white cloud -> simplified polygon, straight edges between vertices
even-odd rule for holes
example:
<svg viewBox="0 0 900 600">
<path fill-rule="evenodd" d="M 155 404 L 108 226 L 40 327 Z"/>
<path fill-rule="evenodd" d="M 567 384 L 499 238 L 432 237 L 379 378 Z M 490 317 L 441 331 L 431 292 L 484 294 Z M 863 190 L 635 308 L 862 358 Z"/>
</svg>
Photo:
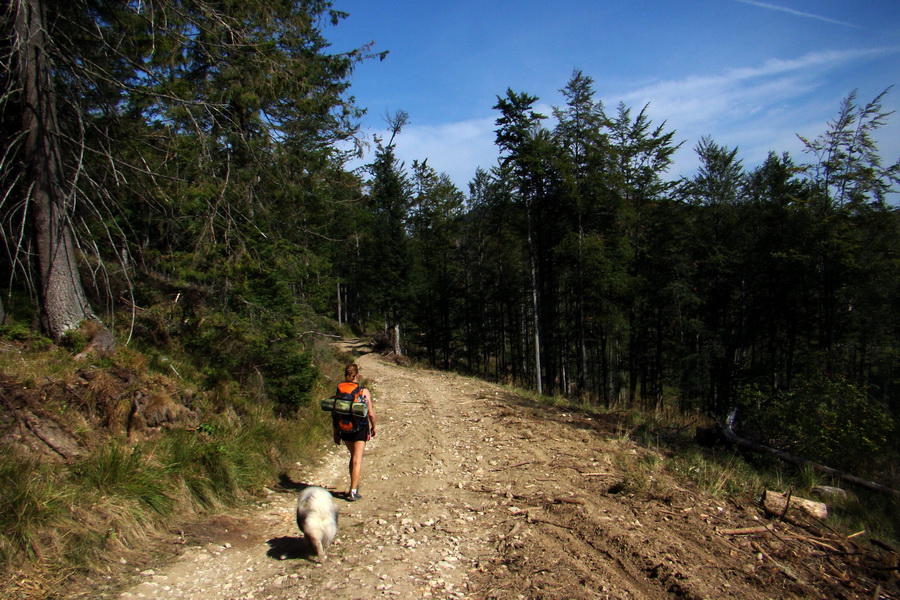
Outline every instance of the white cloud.
<svg viewBox="0 0 900 600">
<path fill-rule="evenodd" d="M 395 153 L 398 159 L 406 164 L 407 170 L 414 160 L 422 161 L 427 159 L 430 166 L 440 173 L 446 173 L 461 191 L 468 194 L 468 185 L 478 167 L 488 170 L 497 163 L 498 151 L 495 145 L 495 116 L 434 125 L 416 125 L 412 123 L 406 126 L 395 139 Z M 374 134 L 384 139 L 388 139 L 391 135 L 387 130 L 370 130 L 364 133 L 370 142 Z M 365 157 L 349 164 L 350 169 L 372 161 L 372 147 Z"/>
<path fill-rule="evenodd" d="M 859 26 L 849 23 L 833 19 L 816 14 L 799 11 L 785 7 L 753 0 L 733 0 L 733 1 L 762 8 L 783 12 L 793 15 L 822 21 L 851 28 L 859 28 Z"/>
<path fill-rule="evenodd" d="M 686 123 L 696 123 L 728 117 L 757 113 L 765 106 L 780 103 L 808 92 L 818 86 L 817 79 L 823 72 L 856 60 L 900 52 L 900 48 L 894 48 L 842 51 L 829 51 L 810 53 L 796 59 L 772 59 L 761 66 L 730 69 L 719 75 L 709 76 L 693 76 L 678 80 L 665 80 L 627 93 L 617 98 L 629 105 L 642 107 L 649 102 L 655 113 L 666 115 L 666 119 Z"/>
<path fill-rule="evenodd" d="M 697 162 L 692 149 L 702 136 L 709 135 L 719 143 L 731 147 L 738 147 L 747 167 L 757 164 L 771 151 L 780 152 L 789 151 L 797 160 L 802 149 L 797 133 L 814 136 L 823 131 L 827 120 L 838 110 L 838 100 L 850 90 L 833 90 L 823 97 L 820 91 L 826 84 L 828 72 L 856 61 L 899 53 L 899 47 L 845 51 L 826 51 L 810 53 L 795 59 L 773 59 L 759 66 L 730 69 L 718 75 L 688 77 L 683 79 L 660 81 L 613 98 L 610 102 L 623 102 L 628 106 L 641 108 L 649 103 L 648 112 L 656 123 L 666 120 L 668 130 L 675 129 L 677 139 L 687 142 L 676 155 L 671 175 L 687 175 L 694 172 Z"/>
<path fill-rule="evenodd" d="M 418 126 L 412 124 L 402 131 L 396 142 L 396 151 L 399 158 L 409 164 L 415 159 L 421 161 L 428 158 L 428 164 L 437 171 L 447 173 L 460 189 L 467 193 L 467 185 L 474 175 L 477 167 L 489 169 L 497 162 L 498 151 L 495 145 L 495 116 L 443 124 Z"/>
<path fill-rule="evenodd" d="M 686 142 L 676 155 L 669 177 L 694 174 L 697 164 L 694 147 L 702 136 L 709 135 L 719 144 L 739 148 L 745 167 L 750 168 L 764 160 L 769 151 L 788 152 L 797 160 L 801 160 L 802 144 L 796 137 L 797 133 L 813 137 L 824 131 L 827 122 L 837 112 L 839 100 L 850 90 L 831 90 L 825 95 L 828 72 L 856 61 L 900 53 L 900 47 L 857 50 L 815 52 L 793 59 L 773 59 L 758 66 L 729 69 L 719 74 L 660 81 L 602 101 L 612 116 L 619 101 L 637 111 L 649 103 L 649 115 L 657 125 L 666 120 L 666 130 L 676 129 L 676 142 Z M 408 124 L 396 139 L 396 155 L 409 166 L 413 160 L 425 160 L 437 171 L 447 173 L 464 194 L 478 166 L 487 170 L 496 164 L 499 153 L 495 143 L 496 113 L 485 117 L 435 125 Z M 534 110 L 551 115 L 551 106 L 540 104 Z M 890 153 L 896 143 L 884 146 L 886 159 L 895 160 Z M 369 130 L 367 136 L 370 141 L 374 132 L 387 139 L 386 131 Z M 356 165 L 370 161 L 371 154 Z"/>
</svg>

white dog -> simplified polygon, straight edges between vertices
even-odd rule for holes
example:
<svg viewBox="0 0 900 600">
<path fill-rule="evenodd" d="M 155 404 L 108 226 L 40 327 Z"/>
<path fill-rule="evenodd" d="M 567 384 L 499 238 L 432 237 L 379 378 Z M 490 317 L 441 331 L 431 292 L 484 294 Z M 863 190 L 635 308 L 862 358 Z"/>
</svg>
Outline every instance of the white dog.
<svg viewBox="0 0 900 600">
<path fill-rule="evenodd" d="M 326 551 L 336 536 L 338 523 L 338 510 L 330 493 L 321 487 L 310 486 L 299 492 L 296 513 L 297 522 L 307 541 L 315 548 L 319 562 L 323 562 L 326 556 Z"/>
</svg>

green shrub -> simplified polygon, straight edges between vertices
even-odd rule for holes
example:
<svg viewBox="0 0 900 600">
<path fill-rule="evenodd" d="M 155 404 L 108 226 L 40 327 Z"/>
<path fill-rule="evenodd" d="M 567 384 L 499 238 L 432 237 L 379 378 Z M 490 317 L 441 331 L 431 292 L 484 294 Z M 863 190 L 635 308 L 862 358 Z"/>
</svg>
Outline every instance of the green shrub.
<svg viewBox="0 0 900 600">
<path fill-rule="evenodd" d="M 14 322 L 7 325 L 0 325 L 0 338 L 15 341 L 28 341 L 39 337 L 35 331 L 21 323 Z"/>
<path fill-rule="evenodd" d="M 793 390 L 779 394 L 771 401 L 759 404 L 744 402 L 744 416 L 741 426 L 762 442 L 808 459 L 844 469 L 865 470 L 873 466 L 873 458 L 881 456 L 889 450 L 889 440 L 893 425 L 890 415 L 878 404 L 857 387 L 841 379 L 829 380 L 824 378 L 806 384 Z"/>
<path fill-rule="evenodd" d="M 309 395 L 319 377 L 319 373 L 312 361 L 310 352 L 306 351 L 297 342 L 286 342 L 266 348 L 265 355 L 258 357 L 265 362 L 262 370 L 267 395 L 277 406 L 280 414 L 294 414 L 298 408 L 309 400 Z"/>
<path fill-rule="evenodd" d="M 84 350 L 89 341 L 84 333 L 79 329 L 66 331 L 63 335 L 60 341 L 60 346 L 76 354 Z"/>
</svg>

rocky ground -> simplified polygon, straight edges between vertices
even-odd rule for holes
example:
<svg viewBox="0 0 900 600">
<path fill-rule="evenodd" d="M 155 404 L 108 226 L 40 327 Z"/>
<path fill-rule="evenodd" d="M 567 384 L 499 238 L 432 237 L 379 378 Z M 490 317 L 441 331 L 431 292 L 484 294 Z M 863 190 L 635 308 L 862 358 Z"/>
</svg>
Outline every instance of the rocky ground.
<svg viewBox="0 0 900 600">
<path fill-rule="evenodd" d="M 337 496 L 341 529 L 325 563 L 320 565 L 305 544 L 294 520 L 296 490 L 306 484 L 322 485 L 340 496 L 347 488 L 347 450 L 335 446 L 318 465 L 287 475 L 257 507 L 174 532 L 171 546 L 179 551 L 165 566 L 143 570 L 138 583 L 116 596 L 120 600 L 159 598 L 288 600 L 310 598 L 345 600 L 377 598 L 454 599 L 639 599 L 898 598 L 897 555 L 873 551 L 808 521 L 774 522 L 751 502 L 724 501 L 676 483 L 653 466 L 663 463 L 658 452 L 633 444 L 612 415 L 601 417 L 533 406 L 490 384 L 449 374 L 401 367 L 371 353 L 358 358 L 362 376 L 373 386 L 377 403 L 378 436 L 367 444 L 360 501 L 349 503 Z"/>
</svg>

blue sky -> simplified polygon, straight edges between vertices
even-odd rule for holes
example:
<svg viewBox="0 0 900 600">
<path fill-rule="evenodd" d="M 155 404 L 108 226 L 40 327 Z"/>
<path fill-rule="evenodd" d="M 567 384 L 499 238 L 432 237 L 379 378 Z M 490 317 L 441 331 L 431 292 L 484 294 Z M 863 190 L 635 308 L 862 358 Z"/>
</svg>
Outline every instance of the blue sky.
<svg viewBox="0 0 900 600">
<path fill-rule="evenodd" d="M 824 132 L 847 94 L 857 89 L 859 103 L 869 102 L 888 86 L 895 85 L 883 103 L 886 110 L 900 109 L 900 0 L 774 0 L 768 3 L 749 0 L 520 0 L 516 1 L 334 0 L 334 8 L 351 14 L 336 27 L 324 29 L 336 52 L 374 42 L 374 51 L 389 50 L 386 60 L 360 64 L 351 79 L 351 93 L 368 113 L 361 122 L 366 139 L 385 129 L 385 115 L 404 109 L 411 120 L 396 141 L 398 157 L 408 163 L 425 159 L 439 172 L 446 172 L 465 193 L 477 167 L 491 169 L 499 155 L 494 140 L 497 98 L 509 88 L 539 97 L 538 108 L 546 115 L 565 102 L 560 92 L 576 68 L 593 78 L 596 96 L 613 116 L 620 101 L 636 112 L 646 105 L 654 124 L 665 123 L 683 145 L 668 176 L 693 175 L 698 163 L 693 149 L 702 136 L 711 136 L 718 144 L 737 149 L 746 168 L 758 165 L 770 151 L 789 152 L 798 163 L 808 160 L 796 135 L 815 137 Z M 884 165 L 900 159 L 900 110 L 877 136 Z"/>
</svg>

